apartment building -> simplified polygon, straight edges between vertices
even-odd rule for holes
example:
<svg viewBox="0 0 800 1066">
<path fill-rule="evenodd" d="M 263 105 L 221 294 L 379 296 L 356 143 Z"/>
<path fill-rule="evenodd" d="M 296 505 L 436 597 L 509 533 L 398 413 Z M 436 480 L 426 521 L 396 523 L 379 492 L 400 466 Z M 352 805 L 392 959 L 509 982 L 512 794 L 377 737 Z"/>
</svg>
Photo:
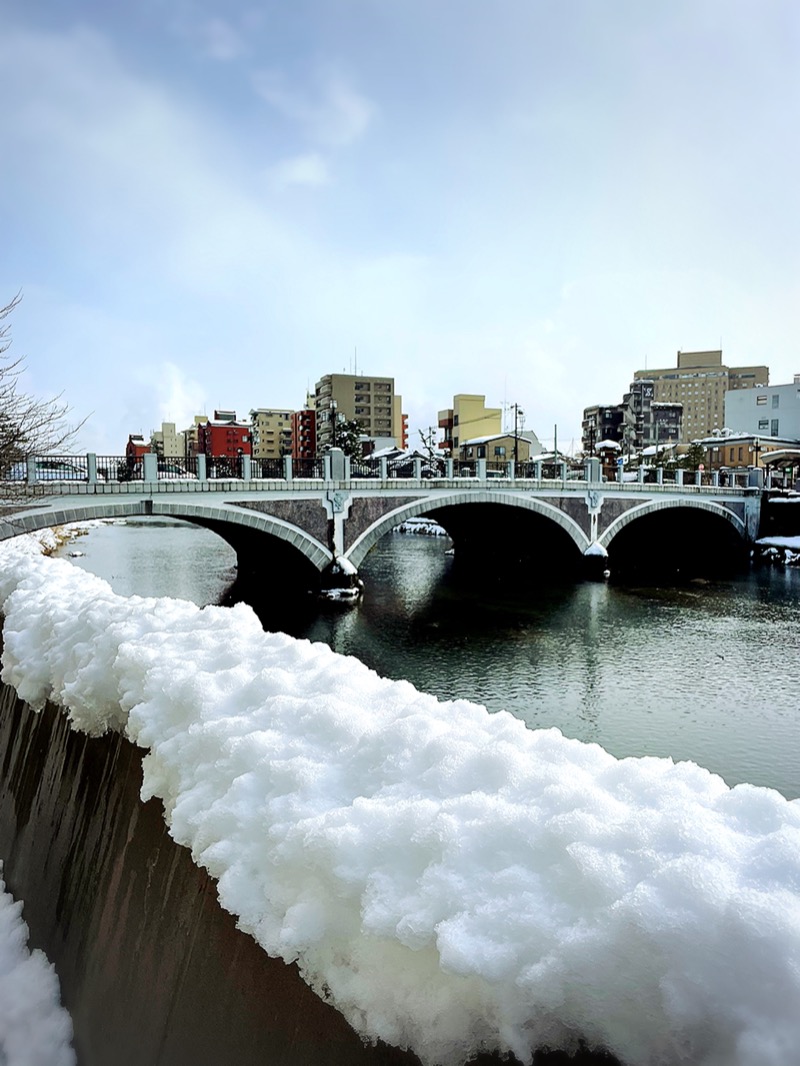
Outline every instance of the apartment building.
<svg viewBox="0 0 800 1066">
<path fill-rule="evenodd" d="M 313 459 L 317 456 L 316 411 L 312 397 L 308 397 L 306 407 L 293 413 L 292 420 L 291 454 L 293 459 Z"/>
<path fill-rule="evenodd" d="M 722 350 L 677 352 L 677 366 L 672 368 L 637 370 L 634 374 L 634 379 L 652 382 L 654 390 L 653 399 L 658 402 L 677 402 L 683 405 L 681 442 L 686 443 L 708 435 L 723 425 L 725 420 L 724 404 L 726 392 L 766 385 L 769 380 L 769 368 L 763 365 L 730 367 L 722 363 Z"/>
<path fill-rule="evenodd" d="M 250 410 L 249 414 L 252 434 L 252 457 L 258 459 L 273 459 L 292 454 L 292 429 L 293 411 L 285 408 L 277 409 L 259 408 Z"/>
<path fill-rule="evenodd" d="M 176 424 L 172 422 L 162 422 L 160 430 L 151 432 L 151 447 L 161 458 L 184 458 L 186 454 L 186 439 L 184 433 L 176 430 Z"/>
<path fill-rule="evenodd" d="M 800 440 L 800 374 L 796 374 L 791 384 L 763 387 L 729 392 L 725 397 L 725 409 L 724 425 L 734 431 L 780 437 L 795 441 Z"/>
<path fill-rule="evenodd" d="M 251 455 L 251 428 L 249 422 L 236 420 L 235 412 L 215 411 L 215 419 L 208 419 L 198 425 L 198 452 L 210 457 L 223 458 L 236 458 L 246 455 Z"/>
<path fill-rule="evenodd" d="M 582 423 L 582 448 L 584 455 L 595 455 L 597 446 L 601 441 L 612 441 L 619 442 L 623 440 L 624 408 L 622 404 L 612 405 L 594 405 L 584 408 Z"/>
<path fill-rule="evenodd" d="M 395 391 L 394 378 L 362 375 L 330 374 L 323 376 L 315 385 L 315 413 L 317 448 L 323 449 L 334 444 L 334 419 L 359 421 L 366 441 L 372 441 L 376 447 L 400 446 L 405 447 L 407 443 L 407 421 L 402 412 L 402 399 Z"/>
<path fill-rule="evenodd" d="M 453 397 L 453 407 L 438 411 L 438 427 L 443 430 L 443 439 L 438 443 L 438 447 L 453 456 L 457 456 L 464 441 L 481 437 L 491 437 L 502 433 L 502 410 L 498 408 L 486 408 L 485 395 L 473 394 L 458 394 Z"/>
</svg>

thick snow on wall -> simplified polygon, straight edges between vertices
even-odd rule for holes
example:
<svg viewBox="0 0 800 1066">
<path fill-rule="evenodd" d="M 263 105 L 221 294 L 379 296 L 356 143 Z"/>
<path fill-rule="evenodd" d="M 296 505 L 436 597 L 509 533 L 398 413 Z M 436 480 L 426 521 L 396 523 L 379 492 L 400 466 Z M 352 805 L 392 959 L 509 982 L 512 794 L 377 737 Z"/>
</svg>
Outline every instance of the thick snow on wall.
<svg viewBox="0 0 800 1066">
<path fill-rule="evenodd" d="M 28 929 L 22 918 L 22 903 L 15 900 L 6 890 L 5 882 L 0 877 L 0 1061 L 5 1066 L 74 1066 L 76 1059 L 71 1045 L 72 1025 L 69 1015 L 60 1004 L 59 982 L 53 967 L 41 951 L 27 949 Z"/>
<path fill-rule="evenodd" d="M 106 583 L 68 564 L 5 547 L 0 568 L 0 603 L 5 614 L 3 675 L 33 707 L 51 699 L 65 707 L 75 727 L 96 734 L 116 727 L 146 749 L 142 797 L 161 796 L 172 836 L 218 879 L 220 901 L 271 955 L 297 962 L 305 979 L 365 1036 L 413 1049 L 425 1063 L 461 1064 L 479 1049 L 511 1050 L 524 1061 L 538 1045 L 574 1047 L 579 1036 L 615 1052 L 625 1063 L 706 1066 L 787 1066 L 800 1061 L 800 806 L 765 788 L 726 786 L 722 779 L 690 763 L 651 758 L 618 760 L 598 746 L 567 740 L 556 730 L 532 731 L 510 716 L 463 701 L 441 702 L 403 682 L 390 681 L 321 645 L 263 632 L 249 608 L 199 608 L 183 601 L 116 597 Z"/>
</svg>

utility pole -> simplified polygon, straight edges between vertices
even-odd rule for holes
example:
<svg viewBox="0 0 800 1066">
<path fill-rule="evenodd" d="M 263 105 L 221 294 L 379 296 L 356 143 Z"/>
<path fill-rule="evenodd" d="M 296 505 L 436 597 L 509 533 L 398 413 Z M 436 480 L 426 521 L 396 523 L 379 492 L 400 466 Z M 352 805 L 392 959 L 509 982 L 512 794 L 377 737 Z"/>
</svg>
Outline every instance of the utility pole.
<svg viewBox="0 0 800 1066">
<path fill-rule="evenodd" d="M 515 465 L 518 461 L 519 453 L 519 439 L 518 435 L 520 423 L 524 424 L 524 412 L 516 402 L 512 406 L 514 413 L 514 459 Z"/>
</svg>

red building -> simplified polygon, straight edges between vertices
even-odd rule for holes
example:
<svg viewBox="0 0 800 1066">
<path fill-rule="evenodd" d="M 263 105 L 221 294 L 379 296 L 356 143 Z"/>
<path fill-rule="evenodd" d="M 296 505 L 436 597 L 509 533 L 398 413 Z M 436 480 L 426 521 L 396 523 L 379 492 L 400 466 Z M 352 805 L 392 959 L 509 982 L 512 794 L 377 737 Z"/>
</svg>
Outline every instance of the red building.
<svg viewBox="0 0 800 1066">
<path fill-rule="evenodd" d="M 145 441 L 141 434 L 130 434 L 128 440 L 125 452 L 126 458 L 131 461 L 135 461 L 139 459 L 146 453 L 150 453 L 151 450 L 150 441 Z"/>
<path fill-rule="evenodd" d="M 223 420 L 214 419 L 198 425 L 198 438 L 197 449 L 199 454 L 204 454 L 209 457 L 221 457 L 236 458 L 240 456 L 253 454 L 250 423 L 227 419 Z"/>
<path fill-rule="evenodd" d="M 312 408 L 306 408 L 292 413 L 292 459 L 312 459 L 316 457 L 317 438 L 316 433 L 316 411 Z"/>
</svg>

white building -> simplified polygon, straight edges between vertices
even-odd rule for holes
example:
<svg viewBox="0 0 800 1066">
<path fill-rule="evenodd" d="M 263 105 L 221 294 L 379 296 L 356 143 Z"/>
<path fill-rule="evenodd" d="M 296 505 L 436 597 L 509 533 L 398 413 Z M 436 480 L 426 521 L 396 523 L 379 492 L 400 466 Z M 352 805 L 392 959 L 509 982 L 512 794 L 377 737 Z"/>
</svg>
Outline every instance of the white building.
<svg viewBox="0 0 800 1066">
<path fill-rule="evenodd" d="M 736 433 L 761 434 L 792 440 L 800 440 L 800 374 L 796 374 L 792 384 L 758 387 L 727 392 L 724 401 L 724 425 Z"/>
</svg>

